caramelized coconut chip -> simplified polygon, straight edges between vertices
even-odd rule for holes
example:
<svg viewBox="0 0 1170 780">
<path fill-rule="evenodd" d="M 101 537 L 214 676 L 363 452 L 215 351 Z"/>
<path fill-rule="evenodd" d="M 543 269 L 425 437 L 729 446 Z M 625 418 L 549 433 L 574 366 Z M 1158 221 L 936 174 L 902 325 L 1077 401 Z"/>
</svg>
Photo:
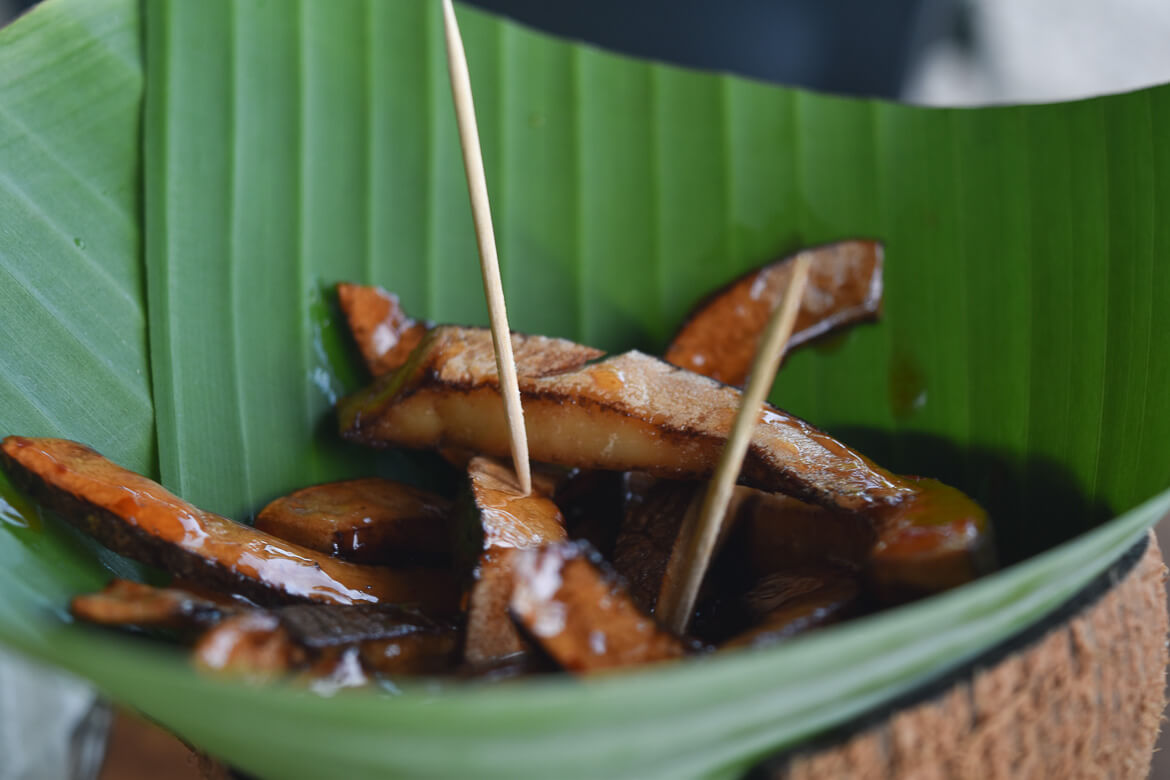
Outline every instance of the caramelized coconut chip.
<svg viewBox="0 0 1170 780">
<path fill-rule="evenodd" d="M 635 606 L 615 574 L 604 569 L 600 557 L 583 542 L 570 542 L 517 551 L 513 557 L 515 582 L 510 603 L 512 615 L 531 637 L 564 669 L 583 674 L 682 657 L 688 649 L 683 641 L 663 630 Z"/>
<path fill-rule="evenodd" d="M 737 390 L 634 351 L 599 362 L 542 376 L 522 372 L 519 379 L 532 459 L 578 467 L 645 471 L 659 477 L 705 479 L 713 472 L 742 396 Z M 838 512 L 863 516 L 871 523 L 878 542 L 889 541 L 888 549 L 875 547 L 875 572 L 897 590 L 915 591 L 920 584 L 915 573 L 895 564 L 911 560 L 932 569 L 931 555 L 953 560 L 949 547 L 919 548 L 911 542 L 912 528 L 955 525 L 949 542 L 968 541 L 966 559 L 971 565 L 957 569 L 967 579 L 982 570 L 988 548 L 986 513 L 968 498 L 947 488 L 947 501 L 935 500 L 942 486 L 893 475 L 806 422 L 772 406 L 764 406 L 739 477 L 742 483 L 770 492 L 780 492 Z M 443 327 L 434 330 L 402 369 L 343 401 L 339 409 L 343 435 L 352 440 L 380 446 L 395 444 L 413 447 L 460 446 L 503 457 L 509 453 L 509 442 L 488 331 Z M 572 366 L 569 354 L 556 361 L 557 344 L 545 343 L 541 363 Z"/>
<path fill-rule="evenodd" d="M 627 486 L 623 519 L 616 541 L 612 561 L 615 569 L 627 583 L 630 596 L 638 607 L 649 614 L 654 612 L 669 559 L 686 515 L 692 504 L 701 495 L 702 483 L 655 479 L 636 472 L 625 475 Z"/>
<path fill-rule="evenodd" d="M 129 626 L 179 629 L 206 628 L 239 611 L 243 606 L 233 607 L 207 599 L 177 588 L 159 588 L 122 579 L 115 579 L 99 592 L 75 597 L 71 603 L 71 612 L 76 618 L 97 624 L 111 626 Z"/>
<path fill-rule="evenodd" d="M 771 313 L 782 299 L 789 285 L 795 260 L 802 255 L 811 256 L 810 274 L 788 345 L 790 350 L 831 331 L 862 321 L 874 319 L 880 311 L 882 298 L 882 246 L 878 242 L 857 240 L 836 243 L 814 248 L 786 257 L 746 274 L 701 302 L 689 316 L 664 356 L 668 362 L 735 386 L 745 384 L 762 333 Z"/>
<path fill-rule="evenodd" d="M 704 479 L 711 475 L 738 407 L 741 392 L 635 351 L 582 367 L 572 356 L 582 354 L 565 343 L 547 340 L 539 362 L 562 369 L 542 376 L 521 370 L 520 381 L 531 456 L 535 460 L 571 466 L 645 471 L 660 477 Z M 341 402 L 342 434 L 351 440 L 381 446 L 393 444 L 415 447 L 462 446 L 502 458 L 511 452 L 488 331 L 440 326 L 431 333 L 405 367 Z M 744 466 L 742 480 L 760 489 L 783 492 L 851 511 L 872 511 L 896 504 L 914 495 L 913 485 L 886 472 L 806 422 L 770 406 L 764 409 Z"/>
<path fill-rule="evenodd" d="M 391 674 L 423 674 L 451 670 L 460 633 L 454 624 L 433 619 L 416 611 L 388 605 L 366 606 L 298 605 L 270 610 L 252 610 L 223 621 L 201 637 L 195 648 L 196 664 L 203 669 L 241 674 L 254 678 L 269 679 L 299 670 L 307 679 L 341 680 L 342 684 L 364 684 L 364 671 Z M 359 663 L 363 674 L 354 674 L 353 663 Z"/>
<path fill-rule="evenodd" d="M 739 487 L 736 494 L 741 498 L 737 510 L 730 520 L 730 529 L 725 556 L 738 562 L 748 577 L 759 579 L 771 574 L 808 566 L 829 563 L 844 564 L 859 569 L 864 566 L 876 539 L 869 522 L 858 516 L 832 512 L 781 494 L 770 494 Z"/>
<path fill-rule="evenodd" d="M 410 564 L 435 565 L 448 562 L 451 549 L 451 504 L 447 499 L 391 480 L 368 478 L 312 486 L 274 500 L 258 514 L 255 524 L 257 529 L 289 541 L 354 562 L 403 565 Z"/>
<path fill-rule="evenodd" d="M 12 436 L 3 441 L 4 464 L 14 482 L 114 551 L 184 578 L 264 604 L 309 600 L 340 604 L 389 602 L 419 604 L 439 612 L 455 610 L 459 594 L 452 575 L 444 571 L 422 569 L 401 571 L 346 563 L 197 508 L 170 493 L 155 482 L 120 467 L 80 443 L 56 439 L 35 439 Z"/>
<path fill-rule="evenodd" d="M 491 458 L 477 457 L 469 461 L 468 470 L 472 507 L 467 514 L 464 544 L 474 560 L 473 579 L 468 602 L 465 660 L 472 667 L 488 667 L 504 659 L 527 651 L 528 645 L 520 637 L 508 614 L 508 605 L 513 585 L 513 561 L 516 550 L 566 540 L 561 512 L 550 497 L 555 485 L 547 475 L 538 471 L 533 474 L 533 492 L 526 496 L 519 494 L 516 477 L 511 467 Z"/>
<path fill-rule="evenodd" d="M 396 295 L 376 286 L 366 286 L 340 282 L 337 286 L 338 299 L 351 331 L 371 375 L 380 376 L 400 367 L 425 335 L 431 324 L 411 319 L 402 308 Z"/>
<path fill-rule="evenodd" d="M 725 643 L 723 647 L 758 646 L 786 639 L 815 628 L 839 621 L 858 607 L 860 591 L 857 573 L 844 568 L 821 567 L 801 569 L 786 573 L 774 573 L 762 579 L 743 599 L 743 608 L 755 626 Z"/>
<path fill-rule="evenodd" d="M 992 532 L 983 510 L 959 490 L 932 479 L 915 479 L 918 490 L 917 499 L 889 515 L 866 561 L 869 577 L 876 587 L 878 597 L 887 603 L 899 603 L 961 585 L 994 568 L 994 554 Z"/>
</svg>

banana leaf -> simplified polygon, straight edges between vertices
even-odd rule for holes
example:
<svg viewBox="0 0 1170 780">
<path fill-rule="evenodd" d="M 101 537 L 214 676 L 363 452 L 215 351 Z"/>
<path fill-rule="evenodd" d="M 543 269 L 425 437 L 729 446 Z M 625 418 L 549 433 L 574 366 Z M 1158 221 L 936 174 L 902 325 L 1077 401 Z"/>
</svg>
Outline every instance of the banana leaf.
<svg viewBox="0 0 1170 780">
<path fill-rule="evenodd" d="M 266 777 L 372 776 L 585 777 L 735 776 L 756 761 L 933 679 L 1048 614 L 1120 556 L 1170 505 L 1170 273 L 1170 147 L 1170 87 L 1057 105 L 947 111 L 832 97 L 634 60 L 551 39 L 478 12 L 461 9 L 512 325 L 616 349 L 659 349 L 695 299 L 751 266 L 803 245 L 863 234 L 886 242 L 886 304 L 882 321 L 787 362 L 771 398 L 899 470 L 941 477 L 976 495 L 993 512 L 1004 569 L 972 585 L 776 647 L 583 682 L 556 678 L 492 686 L 419 681 L 327 698 L 288 687 L 256 688 L 198 677 L 177 650 L 72 624 L 64 608 L 70 596 L 117 574 L 154 575 L 96 547 L 0 481 L 0 642 L 73 672 L 235 766 Z M 329 405 L 361 381 L 328 290 L 340 279 L 375 282 L 397 291 L 409 311 L 440 321 L 486 322 L 446 75 L 438 4 L 409 1 L 51 0 L 0 33 L 0 381 L 0 434 L 60 435 L 84 441 L 207 508 L 245 519 L 271 497 L 315 480 L 378 473 L 436 480 L 426 461 L 410 455 L 373 456 L 337 442 Z"/>
</svg>

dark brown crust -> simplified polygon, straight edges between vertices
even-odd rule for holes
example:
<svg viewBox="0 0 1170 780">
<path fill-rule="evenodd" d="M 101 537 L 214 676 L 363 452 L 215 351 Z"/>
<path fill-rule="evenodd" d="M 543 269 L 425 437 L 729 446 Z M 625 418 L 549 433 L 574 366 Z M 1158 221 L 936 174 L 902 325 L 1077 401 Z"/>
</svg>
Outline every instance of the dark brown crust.
<svg viewBox="0 0 1170 780">
<path fill-rule="evenodd" d="M 671 554 L 689 507 L 702 490 L 701 483 L 650 479 L 644 495 L 628 496 L 612 560 L 614 569 L 625 579 L 631 597 L 637 606 L 648 614 L 653 614 Z"/>
<path fill-rule="evenodd" d="M 749 577 L 757 579 L 771 574 L 805 566 L 836 562 L 862 568 L 876 539 L 870 522 L 858 516 L 832 512 L 781 494 L 771 494 L 737 487 L 743 498 L 738 507 L 727 541 L 727 555 L 734 557 Z"/>
<path fill-rule="evenodd" d="M 882 297 L 882 245 L 873 241 L 855 240 L 834 243 L 803 250 L 751 271 L 703 299 L 687 317 L 665 354 L 666 361 L 738 387 L 745 383 L 761 334 L 772 311 L 782 298 L 796 258 L 804 255 L 812 258 L 808 285 L 788 345 L 790 350 L 829 332 L 855 323 L 875 319 L 880 312 Z"/>
<path fill-rule="evenodd" d="M 351 606 L 308 604 L 279 607 L 274 612 L 292 639 L 304 647 L 313 649 L 404 637 L 409 635 L 429 633 L 453 633 L 457 631 L 455 624 L 432 618 L 419 611 L 392 605 L 355 605 Z"/>
<path fill-rule="evenodd" d="M 558 487 L 555 498 L 565 517 L 566 530 L 571 538 L 586 540 L 606 558 L 612 560 L 623 514 L 624 474 L 619 472 L 584 469 L 573 469 Z"/>
<path fill-rule="evenodd" d="M 756 647 L 774 643 L 838 621 L 856 611 L 860 602 L 861 591 L 858 572 L 846 569 L 827 567 L 814 568 L 806 567 L 788 572 L 772 574 L 764 578 L 743 597 L 744 607 L 755 625 L 722 645 L 726 648 L 751 646 Z"/>
</svg>

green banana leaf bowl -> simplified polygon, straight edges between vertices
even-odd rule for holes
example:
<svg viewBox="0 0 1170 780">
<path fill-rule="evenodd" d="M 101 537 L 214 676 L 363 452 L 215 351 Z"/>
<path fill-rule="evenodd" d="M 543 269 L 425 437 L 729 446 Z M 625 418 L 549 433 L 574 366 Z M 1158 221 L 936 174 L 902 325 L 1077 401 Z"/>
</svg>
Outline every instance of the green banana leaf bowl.
<svg viewBox="0 0 1170 780">
<path fill-rule="evenodd" d="M 1064 104 L 949 111 L 840 99 L 628 59 L 548 38 L 480 13 L 461 9 L 512 326 L 609 348 L 658 350 L 701 294 L 759 263 L 801 246 L 860 235 L 886 243 L 885 309 L 881 322 L 789 359 L 772 400 L 838 435 L 892 469 L 947 479 L 982 500 L 995 519 L 1002 570 L 963 588 L 774 647 L 583 681 L 564 677 L 497 684 L 415 682 L 323 697 L 289 686 L 253 687 L 197 676 L 179 650 L 71 623 L 67 599 L 118 575 L 152 577 L 32 506 L 0 478 L 0 642 L 78 675 L 230 764 L 262 776 L 635 777 L 728 776 L 943 674 L 1042 619 L 1120 557 L 1170 506 L 1170 145 L 1170 88 Z M 0 33 L 0 435 L 56 435 L 82 441 L 206 508 L 245 520 L 269 499 L 309 482 L 376 473 L 432 480 L 427 464 L 411 454 L 373 454 L 338 442 L 330 404 L 360 382 L 329 292 L 336 280 L 374 281 L 398 292 L 408 310 L 439 322 L 486 322 L 447 79 L 438 4 L 407 1 L 50 0 Z"/>
</svg>

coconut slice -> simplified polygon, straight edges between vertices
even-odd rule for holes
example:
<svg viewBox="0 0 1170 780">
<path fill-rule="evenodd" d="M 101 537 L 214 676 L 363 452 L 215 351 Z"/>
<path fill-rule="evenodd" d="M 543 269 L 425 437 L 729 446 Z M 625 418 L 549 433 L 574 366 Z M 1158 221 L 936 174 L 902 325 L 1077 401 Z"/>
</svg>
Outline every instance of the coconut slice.
<svg viewBox="0 0 1170 780">
<path fill-rule="evenodd" d="M 815 247 L 781 259 L 746 274 L 702 301 L 687 318 L 664 356 L 668 362 L 732 385 L 741 386 L 745 383 L 765 325 L 789 286 L 794 262 L 800 256 L 811 256 L 810 273 L 787 347 L 791 350 L 829 332 L 860 322 L 875 319 L 882 307 L 882 245 L 874 241 L 854 240 Z"/>
<path fill-rule="evenodd" d="M 451 502 L 441 497 L 395 481 L 377 478 L 366 478 L 311 486 L 274 500 L 257 515 L 255 527 L 280 538 L 354 562 L 390 564 L 440 564 L 449 561 L 451 548 Z"/>
<path fill-rule="evenodd" d="M 85 445 L 61 439 L 36 439 L 14 436 L 4 439 L 2 446 L 5 467 L 19 486 L 114 551 L 165 570 L 175 576 L 225 592 L 237 593 L 257 603 L 282 603 L 307 600 L 341 604 L 370 603 L 416 603 L 440 612 L 455 610 L 459 596 L 454 578 L 445 571 L 422 569 L 400 570 L 347 563 L 200 509 L 174 495 L 155 482 L 116 465 Z"/>
<path fill-rule="evenodd" d="M 531 637 L 564 669 L 582 674 L 681 658 L 688 649 L 684 642 L 662 629 L 635 605 L 614 573 L 605 568 L 601 559 L 585 542 L 571 542 L 517 551 L 514 557 L 515 586 L 510 601 L 512 615 Z"/>
</svg>

